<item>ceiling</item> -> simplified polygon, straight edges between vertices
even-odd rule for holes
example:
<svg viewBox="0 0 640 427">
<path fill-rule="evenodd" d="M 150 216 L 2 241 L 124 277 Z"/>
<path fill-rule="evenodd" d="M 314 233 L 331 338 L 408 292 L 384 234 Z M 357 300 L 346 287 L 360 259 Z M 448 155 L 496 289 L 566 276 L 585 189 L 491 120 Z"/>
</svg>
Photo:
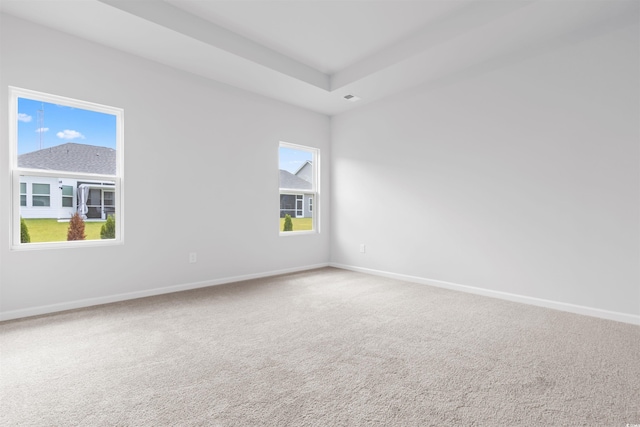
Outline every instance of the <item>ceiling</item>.
<svg viewBox="0 0 640 427">
<path fill-rule="evenodd" d="M 253 0 L 218 1 L 203 0 L 0 0 L 0 11 L 49 27 L 252 92 L 328 115 L 338 114 L 421 85 L 436 85 L 503 58 L 529 54 L 639 20 L 637 0 L 586 1 L 582 0 L 348 0 Z M 354 95 L 361 99 L 355 102 L 344 100 L 345 95 Z"/>
</svg>

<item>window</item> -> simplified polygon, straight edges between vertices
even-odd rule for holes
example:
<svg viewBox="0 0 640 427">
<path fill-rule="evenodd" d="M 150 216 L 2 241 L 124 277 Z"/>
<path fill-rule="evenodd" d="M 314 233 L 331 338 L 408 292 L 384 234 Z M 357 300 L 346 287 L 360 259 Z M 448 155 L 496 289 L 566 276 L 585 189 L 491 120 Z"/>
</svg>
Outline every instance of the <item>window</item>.
<svg viewBox="0 0 640 427">
<path fill-rule="evenodd" d="M 287 235 L 299 233 L 307 233 L 318 232 L 318 217 L 314 213 L 313 206 L 315 197 L 317 205 L 319 194 L 319 149 L 281 142 L 279 148 L 279 187 L 280 209 L 279 214 L 280 220 L 279 229 L 282 235 Z M 287 216 L 291 217 L 292 229 L 284 232 L 285 220 Z"/>
<path fill-rule="evenodd" d="M 73 186 L 65 185 L 61 185 L 62 199 L 62 207 L 73 207 Z"/>
<path fill-rule="evenodd" d="M 26 206 L 27 204 L 27 187 L 26 183 L 22 182 L 20 184 L 20 206 Z"/>
<path fill-rule="evenodd" d="M 32 206 L 42 206 L 46 207 L 50 206 L 50 185 L 48 184 L 32 183 Z"/>
<path fill-rule="evenodd" d="M 10 87 L 10 135 L 12 190 L 12 249 L 47 248 L 74 245 L 110 244 L 123 242 L 122 220 L 123 132 L 123 109 L 18 88 Z M 67 242 L 66 237 L 70 219 L 76 213 L 85 221 L 86 240 Z M 99 231 L 109 215 L 115 215 L 116 239 L 102 240 Z M 31 243 L 21 243 L 20 238 L 20 218 L 24 219 L 31 235 Z"/>
</svg>

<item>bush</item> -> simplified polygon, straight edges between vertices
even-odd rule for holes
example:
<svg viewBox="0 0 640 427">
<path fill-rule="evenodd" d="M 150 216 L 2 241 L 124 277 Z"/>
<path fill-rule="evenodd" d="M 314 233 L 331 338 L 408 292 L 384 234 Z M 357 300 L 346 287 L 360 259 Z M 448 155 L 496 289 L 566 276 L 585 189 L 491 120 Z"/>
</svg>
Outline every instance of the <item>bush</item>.
<svg viewBox="0 0 640 427">
<path fill-rule="evenodd" d="M 285 217 L 283 231 L 293 231 L 293 225 L 291 217 L 289 214 L 286 214 Z"/>
<path fill-rule="evenodd" d="M 28 228 L 23 218 L 21 216 L 20 221 L 20 225 L 21 243 L 29 243 L 32 241 L 31 240 Z"/>
<path fill-rule="evenodd" d="M 115 219 L 114 215 L 109 215 L 106 220 L 105 224 L 102 225 L 100 233 L 101 239 L 115 239 Z"/>
<path fill-rule="evenodd" d="M 83 220 L 77 212 L 72 216 L 70 221 L 67 236 L 67 241 L 79 240 L 83 240 L 86 238 L 85 231 L 85 224 Z"/>
</svg>

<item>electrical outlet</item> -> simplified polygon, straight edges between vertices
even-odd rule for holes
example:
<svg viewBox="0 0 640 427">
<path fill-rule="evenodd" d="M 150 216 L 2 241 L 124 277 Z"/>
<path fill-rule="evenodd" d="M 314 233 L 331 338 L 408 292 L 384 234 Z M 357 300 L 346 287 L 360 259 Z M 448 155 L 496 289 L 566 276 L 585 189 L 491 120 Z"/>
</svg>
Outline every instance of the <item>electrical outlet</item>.
<svg viewBox="0 0 640 427">
<path fill-rule="evenodd" d="M 364 243 L 363 243 L 361 244 L 360 245 L 360 253 L 364 253 L 366 252 L 366 248 Z"/>
<path fill-rule="evenodd" d="M 190 253 L 189 254 L 189 263 L 196 263 L 197 261 L 197 254 L 194 252 Z"/>
</svg>

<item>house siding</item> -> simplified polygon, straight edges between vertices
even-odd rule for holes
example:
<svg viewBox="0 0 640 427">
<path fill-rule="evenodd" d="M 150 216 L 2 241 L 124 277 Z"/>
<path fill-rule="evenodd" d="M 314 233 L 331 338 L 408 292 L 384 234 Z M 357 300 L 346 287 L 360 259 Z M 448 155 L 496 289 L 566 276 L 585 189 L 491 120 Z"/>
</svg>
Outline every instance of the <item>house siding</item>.
<svg viewBox="0 0 640 427">
<path fill-rule="evenodd" d="M 77 191 L 76 180 L 63 179 L 51 177 L 29 176 L 22 176 L 20 182 L 26 184 L 26 206 L 20 206 L 20 215 L 24 218 L 30 219 L 35 218 L 44 218 L 67 219 L 71 218 L 76 211 L 77 205 Z M 33 184 L 45 184 L 49 185 L 49 206 L 33 206 Z M 62 185 L 73 187 L 72 207 L 62 207 Z"/>
<path fill-rule="evenodd" d="M 301 167 L 295 175 L 304 180 L 310 183 L 313 183 L 313 166 L 311 162 L 306 162 L 304 166 Z"/>
</svg>

